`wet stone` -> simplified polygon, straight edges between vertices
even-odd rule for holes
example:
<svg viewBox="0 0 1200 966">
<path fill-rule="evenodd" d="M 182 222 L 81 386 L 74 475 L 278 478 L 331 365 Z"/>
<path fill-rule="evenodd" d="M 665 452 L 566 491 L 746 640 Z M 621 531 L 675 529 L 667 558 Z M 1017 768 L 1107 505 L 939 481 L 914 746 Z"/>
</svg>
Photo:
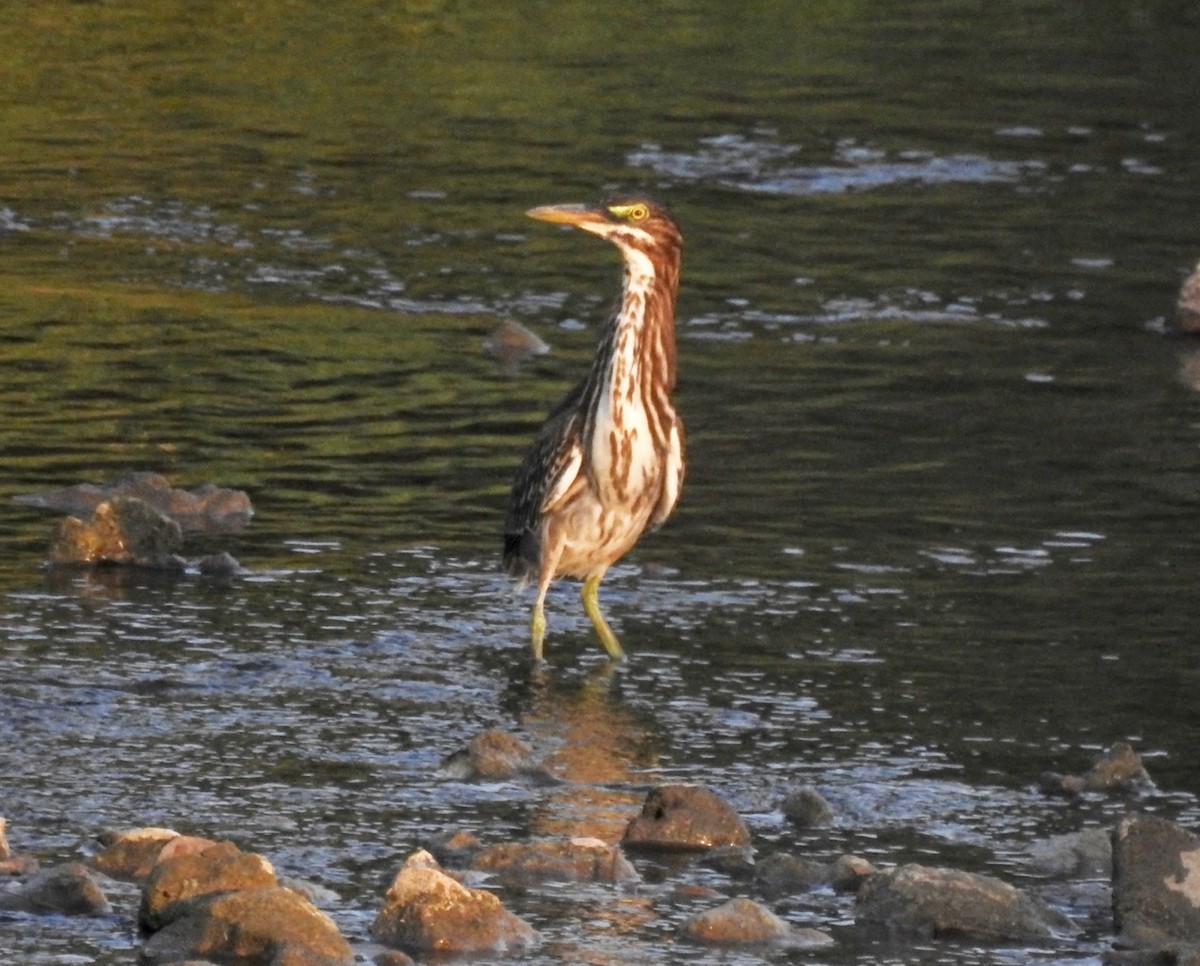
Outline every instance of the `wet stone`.
<svg viewBox="0 0 1200 966">
<path fill-rule="evenodd" d="M 690 941 L 710 945 L 775 944 L 813 948 L 830 945 L 834 942 L 828 934 L 812 929 L 795 929 L 764 906 L 747 898 L 735 898 L 713 909 L 697 914 L 683 924 L 680 931 L 682 936 Z"/>
<path fill-rule="evenodd" d="M 1142 816 L 1120 822 L 1113 834 L 1113 908 L 1115 925 L 1122 944 L 1135 946 L 1200 945 L 1200 837 L 1160 817 Z"/>
<path fill-rule="evenodd" d="M 797 856 L 780 853 L 775 853 L 760 860 L 755 867 L 755 885 L 766 897 L 773 898 L 801 893 L 828 882 L 830 869 L 823 863 Z"/>
<path fill-rule="evenodd" d="M 384 904 L 371 927 L 371 934 L 381 943 L 412 953 L 455 953 L 499 952 L 532 943 L 538 934 L 526 923 L 503 907 L 499 899 L 489 892 L 467 888 L 444 873 L 428 852 L 420 851 L 409 857 L 388 890 Z"/>
<path fill-rule="evenodd" d="M 1027 896 L 1012 886 L 989 876 L 911 864 L 868 878 L 858 893 L 856 921 L 862 926 L 918 940 L 949 937 L 987 942 L 1046 940 L 1053 937 L 1055 931 L 1072 931 L 1070 922 L 1044 904 Z"/>
<path fill-rule="evenodd" d="M 88 867 L 78 862 L 43 869 L 25 883 L 0 893 L 0 909 L 19 911 L 41 915 L 57 914 L 71 916 L 104 916 L 112 912 L 111 907 L 100 884 Z"/>
<path fill-rule="evenodd" d="M 0 816 L 0 876 L 27 876 L 38 872 L 39 864 L 33 856 L 13 853 L 7 839 L 6 830 L 6 819 Z"/>
<path fill-rule="evenodd" d="M 838 892 L 847 893 L 855 893 L 868 878 L 876 874 L 877 870 L 867 859 L 852 855 L 842 855 L 832 862 L 827 871 L 829 884 Z"/>
<path fill-rule="evenodd" d="M 794 824 L 801 827 L 810 827 L 828 825 L 833 820 L 834 814 L 832 807 L 816 788 L 808 785 L 788 791 L 781 805 L 781 809 L 786 818 Z"/>
<path fill-rule="evenodd" d="M 1104 755 L 1099 758 L 1088 772 L 1082 775 L 1066 776 L 1051 772 L 1041 775 L 1039 783 L 1042 790 L 1049 794 L 1072 796 L 1087 793 L 1125 794 L 1143 792 L 1153 788 L 1153 783 L 1140 758 L 1130 745 L 1124 742 L 1118 742 Z"/>
<path fill-rule="evenodd" d="M 50 548 L 49 557 L 51 563 L 61 565 L 85 565 L 108 564 L 130 565 L 159 570 L 182 571 L 184 564 L 178 553 L 182 546 L 182 531 L 178 524 L 141 500 L 131 497 L 120 497 L 97 505 L 91 518 L 87 522 L 71 516 L 62 522 Z"/>
<path fill-rule="evenodd" d="M 705 851 L 698 861 L 702 865 L 735 880 L 749 880 L 754 877 L 756 868 L 753 851 L 749 846 L 720 846 Z"/>
<path fill-rule="evenodd" d="M 199 957 L 243 966 L 350 966 L 355 960 L 352 950 L 331 919 L 298 894 L 284 887 L 269 887 L 195 896 L 173 904 L 164 923 L 143 945 L 140 962 L 145 966 L 166 966 L 182 959 Z"/>
<path fill-rule="evenodd" d="M 516 374 L 524 363 L 538 356 L 548 353 L 551 349 L 541 338 L 524 326 L 512 320 L 505 320 L 491 332 L 483 344 L 484 350 L 487 354 L 498 362 L 502 372 L 508 375 Z"/>
<path fill-rule="evenodd" d="M 168 842 L 179 837 L 179 833 L 169 829 L 151 827 L 113 833 L 106 837 L 107 847 L 90 859 L 90 866 L 117 880 L 143 882 L 156 863 L 163 848 Z"/>
<path fill-rule="evenodd" d="M 1108 879 L 1112 872 L 1112 835 L 1108 829 L 1090 829 L 1056 836 L 1036 843 L 1030 847 L 1027 857 L 1027 864 L 1034 872 L 1059 878 L 1083 879 L 1100 878 Z"/>
<path fill-rule="evenodd" d="M 467 830 L 448 830 L 430 839 L 425 844 L 427 849 L 441 865 L 454 868 L 464 867 L 469 864 L 475 855 L 484 848 L 476 834 Z"/>
<path fill-rule="evenodd" d="M 101 504 L 124 499 L 135 499 L 175 522 L 184 530 L 207 531 L 237 530 L 244 527 L 253 515 L 251 502 L 246 492 L 205 484 L 192 491 L 173 488 L 165 477 L 153 472 L 132 472 L 104 484 L 83 484 L 14 497 L 14 502 L 79 517 L 94 513 Z"/>
<path fill-rule="evenodd" d="M 529 744 L 515 735 L 499 730 L 488 730 L 473 738 L 467 747 L 448 756 L 441 764 L 441 771 L 446 777 L 471 781 L 506 781 L 518 778 L 530 778 L 538 782 L 552 783 L 553 780 Z"/>
<path fill-rule="evenodd" d="M 675 850 L 703 850 L 726 846 L 742 847 L 750 845 L 750 836 L 747 828 L 730 804 L 714 792 L 700 785 L 673 784 L 656 787 L 649 792 L 641 813 L 628 823 L 622 842 L 628 848 Z"/>
<path fill-rule="evenodd" d="M 496 874 L 502 884 L 509 886 L 528 886 L 543 882 L 594 882 L 617 883 L 637 881 L 640 876 L 618 847 L 591 838 L 572 838 L 501 844 L 484 849 L 475 856 L 471 864 L 474 870 Z"/>
<path fill-rule="evenodd" d="M 277 881 L 271 864 L 260 855 L 242 852 L 231 842 L 220 842 L 201 852 L 180 855 L 157 864 L 146 879 L 139 914 L 139 922 L 145 931 L 154 932 L 173 917 L 172 905 L 201 895 L 277 886 Z"/>
</svg>

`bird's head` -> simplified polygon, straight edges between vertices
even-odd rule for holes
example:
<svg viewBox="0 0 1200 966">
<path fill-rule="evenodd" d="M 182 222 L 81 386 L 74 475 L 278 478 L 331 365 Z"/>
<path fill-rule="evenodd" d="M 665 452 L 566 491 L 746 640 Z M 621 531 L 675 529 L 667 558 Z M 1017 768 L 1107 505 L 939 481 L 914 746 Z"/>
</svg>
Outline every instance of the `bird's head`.
<svg viewBox="0 0 1200 966">
<path fill-rule="evenodd" d="M 680 231 L 664 206 L 644 196 L 614 196 L 597 205 L 566 204 L 536 207 L 526 212 L 529 217 L 552 223 L 571 225 L 611 241 L 625 252 L 636 251 L 648 254 L 654 252 L 668 252 L 676 255 L 682 246 Z"/>
</svg>

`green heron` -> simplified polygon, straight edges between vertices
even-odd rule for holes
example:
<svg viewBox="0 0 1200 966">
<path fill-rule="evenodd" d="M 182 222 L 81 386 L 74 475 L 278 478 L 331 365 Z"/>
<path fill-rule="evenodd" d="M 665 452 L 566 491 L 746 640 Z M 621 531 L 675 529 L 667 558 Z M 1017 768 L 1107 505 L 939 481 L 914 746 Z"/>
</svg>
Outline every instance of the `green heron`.
<svg viewBox="0 0 1200 966">
<path fill-rule="evenodd" d="M 611 199 L 597 206 L 569 205 L 536 207 L 526 214 L 546 222 L 572 225 L 615 243 L 624 258 L 623 292 L 618 307 L 606 325 L 588 375 L 550 413 L 515 476 L 505 527 L 504 566 L 510 575 L 538 587 L 530 625 L 533 657 L 542 660 L 545 629 L 544 601 L 551 582 L 562 575 L 583 580 L 582 603 L 603 646 L 613 660 L 625 654 L 601 612 L 597 589 L 607 569 L 634 546 L 642 534 L 663 524 L 677 503 L 684 475 L 683 427 L 670 398 L 676 382 L 674 307 L 678 289 L 682 244 L 681 232 L 662 206 L 642 197 Z"/>
</svg>

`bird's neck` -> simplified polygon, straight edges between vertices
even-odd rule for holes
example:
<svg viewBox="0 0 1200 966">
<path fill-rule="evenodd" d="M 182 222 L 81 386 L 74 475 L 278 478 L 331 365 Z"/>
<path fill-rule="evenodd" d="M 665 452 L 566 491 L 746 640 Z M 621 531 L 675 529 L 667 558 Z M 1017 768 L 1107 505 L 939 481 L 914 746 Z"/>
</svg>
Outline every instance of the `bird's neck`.
<svg viewBox="0 0 1200 966">
<path fill-rule="evenodd" d="M 633 393 L 638 388 L 646 389 L 653 382 L 670 393 L 676 382 L 676 355 L 674 313 L 679 279 L 679 258 L 655 265 L 638 250 L 626 253 L 621 302 L 606 336 L 609 363 L 607 377 L 611 393 Z"/>
</svg>

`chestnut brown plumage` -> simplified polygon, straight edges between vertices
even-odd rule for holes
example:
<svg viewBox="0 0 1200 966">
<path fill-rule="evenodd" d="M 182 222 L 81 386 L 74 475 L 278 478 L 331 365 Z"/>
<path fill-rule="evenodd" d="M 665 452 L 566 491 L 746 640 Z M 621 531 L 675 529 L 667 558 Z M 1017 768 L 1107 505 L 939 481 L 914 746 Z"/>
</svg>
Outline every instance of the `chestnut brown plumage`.
<svg viewBox="0 0 1200 966">
<path fill-rule="evenodd" d="M 676 506 L 684 475 L 684 431 L 672 400 L 676 377 L 674 314 L 683 238 L 663 206 L 643 197 L 611 199 L 597 206 L 569 205 L 537 207 L 527 213 L 535 219 L 574 226 L 613 242 L 624 258 L 624 282 L 619 306 L 604 328 L 589 374 L 551 412 L 515 476 L 505 527 L 504 566 L 509 574 L 538 588 L 530 626 L 533 658 L 542 660 L 545 630 L 544 601 L 551 582 L 562 575 L 583 580 L 582 603 L 606 652 L 616 660 L 625 654 L 599 608 L 598 587 L 607 569 L 633 547 L 642 534 L 659 526 Z"/>
</svg>

